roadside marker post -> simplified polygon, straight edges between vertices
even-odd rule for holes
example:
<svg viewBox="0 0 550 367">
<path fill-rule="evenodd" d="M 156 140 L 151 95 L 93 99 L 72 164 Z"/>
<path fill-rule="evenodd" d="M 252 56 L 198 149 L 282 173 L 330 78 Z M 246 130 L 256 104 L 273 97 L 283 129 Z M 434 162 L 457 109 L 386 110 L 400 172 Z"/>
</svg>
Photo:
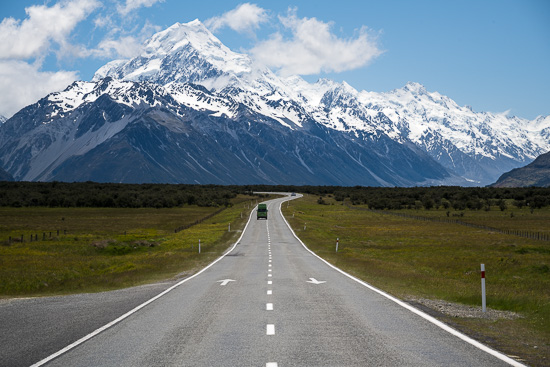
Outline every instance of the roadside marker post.
<svg viewBox="0 0 550 367">
<path fill-rule="evenodd" d="M 336 252 L 338 252 L 339 242 L 339 238 L 337 238 L 336 243 Z"/>
<path fill-rule="evenodd" d="M 481 264 L 481 277 L 482 297 L 482 312 L 486 313 L 486 295 L 485 276 L 485 265 L 483 264 Z"/>
<path fill-rule="evenodd" d="M 198 252 L 200 255 L 201 251 L 201 242 L 199 238 L 198 248 Z"/>
</svg>

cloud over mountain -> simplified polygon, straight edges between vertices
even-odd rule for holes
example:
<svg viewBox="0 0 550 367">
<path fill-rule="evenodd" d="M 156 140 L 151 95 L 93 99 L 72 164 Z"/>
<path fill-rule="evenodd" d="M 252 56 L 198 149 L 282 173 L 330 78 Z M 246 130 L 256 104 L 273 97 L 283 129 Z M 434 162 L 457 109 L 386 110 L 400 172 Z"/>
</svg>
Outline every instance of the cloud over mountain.
<svg viewBox="0 0 550 367">
<path fill-rule="evenodd" d="M 291 37 L 287 38 L 279 32 L 272 34 L 268 40 L 261 41 L 250 50 L 250 54 L 256 59 L 265 65 L 279 71 L 283 75 L 305 75 L 318 74 L 322 72 L 341 72 L 363 67 L 383 53 L 377 43 L 376 37 L 365 27 L 360 29 L 357 36 L 353 38 L 341 38 L 332 32 L 332 24 L 323 22 L 315 18 L 298 18 L 295 10 L 291 10 L 286 16 L 279 16 L 280 23 L 291 33 Z"/>
<path fill-rule="evenodd" d="M 254 4 L 244 3 L 238 6 L 234 9 L 227 12 L 220 16 L 216 16 L 208 19 L 203 23 L 213 32 L 215 32 L 222 28 L 227 27 L 240 33 L 250 33 L 259 28 L 260 24 L 268 21 L 268 16 L 266 10 Z"/>
</svg>

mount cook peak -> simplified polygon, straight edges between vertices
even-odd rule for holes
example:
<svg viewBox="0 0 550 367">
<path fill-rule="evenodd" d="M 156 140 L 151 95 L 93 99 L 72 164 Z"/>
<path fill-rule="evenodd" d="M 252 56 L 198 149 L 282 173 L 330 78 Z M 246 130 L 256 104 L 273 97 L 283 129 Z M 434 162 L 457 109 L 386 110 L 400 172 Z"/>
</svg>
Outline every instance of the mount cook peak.
<svg viewBox="0 0 550 367">
<path fill-rule="evenodd" d="M 140 55 L 129 60 L 113 60 L 97 71 L 91 82 L 76 81 L 61 92 L 53 93 L 20 111 L 0 125 L 0 165 L 17 180 L 36 180 L 246 184 L 250 183 L 391 186 L 437 185 L 441 184 L 484 185 L 495 181 L 502 173 L 526 164 L 542 153 L 550 150 L 550 116 L 540 117 L 532 121 L 493 113 L 477 113 L 436 92 L 430 93 L 419 83 L 409 83 L 402 88 L 385 93 L 358 91 L 348 84 L 322 79 L 315 83 L 309 83 L 297 76 L 281 78 L 246 55 L 233 52 L 224 46 L 199 20 L 183 24 L 177 23 L 147 40 Z"/>
</svg>

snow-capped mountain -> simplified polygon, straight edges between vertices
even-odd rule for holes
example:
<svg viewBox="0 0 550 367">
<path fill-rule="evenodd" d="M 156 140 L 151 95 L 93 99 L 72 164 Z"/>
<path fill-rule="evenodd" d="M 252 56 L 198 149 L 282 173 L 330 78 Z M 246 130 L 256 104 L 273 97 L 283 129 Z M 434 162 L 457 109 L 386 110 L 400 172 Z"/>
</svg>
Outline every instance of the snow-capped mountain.
<svg viewBox="0 0 550 367">
<path fill-rule="evenodd" d="M 181 89 L 171 89 L 172 95 L 163 87 L 157 84 L 115 80 L 109 77 L 96 82 L 75 82 L 63 92 L 53 93 L 19 112 L 0 129 L 0 154 L 3 166 L 19 180 L 101 181 L 122 182 L 251 183 L 286 183 L 307 184 L 315 182 L 337 184 L 354 182 L 365 185 L 410 185 L 430 179 L 436 181 L 449 176 L 445 169 L 421 152 L 417 152 L 384 136 L 377 138 L 359 135 L 351 140 L 348 134 L 328 129 L 312 121 L 305 129 L 291 130 L 276 120 L 256 112 L 239 103 L 224 100 L 203 87 L 191 84 L 180 85 Z M 396 152 L 395 156 L 384 157 L 388 151 Z"/>
<path fill-rule="evenodd" d="M 130 60 L 114 60 L 98 70 L 91 82 L 75 82 L 63 92 L 53 93 L 19 112 L 0 126 L 0 165 L 19 180 L 85 180 L 130 182 L 271 183 L 405 186 L 409 185 L 462 184 L 483 185 L 495 181 L 503 172 L 524 165 L 550 149 L 550 117 L 540 117 L 533 121 L 491 113 L 477 113 L 436 92 L 431 93 L 418 83 L 409 83 L 405 87 L 387 93 L 359 92 L 348 84 L 324 80 L 311 84 L 298 77 L 280 78 L 265 67 L 256 64 L 246 55 L 228 50 L 199 20 L 184 24 L 177 24 L 155 35 L 144 44 L 142 54 Z"/>
</svg>

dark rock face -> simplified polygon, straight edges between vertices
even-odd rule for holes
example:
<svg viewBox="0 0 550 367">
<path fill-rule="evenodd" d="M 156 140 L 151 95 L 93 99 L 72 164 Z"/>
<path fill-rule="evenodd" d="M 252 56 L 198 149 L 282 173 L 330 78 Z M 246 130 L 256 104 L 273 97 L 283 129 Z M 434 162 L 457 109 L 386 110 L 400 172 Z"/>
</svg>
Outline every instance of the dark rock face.
<svg viewBox="0 0 550 367">
<path fill-rule="evenodd" d="M 7 172 L 1 168 L 0 169 L 0 181 L 14 181 L 13 177 Z"/>
<path fill-rule="evenodd" d="M 425 154 L 413 150 L 386 137 L 362 136 L 352 139 L 345 133 L 331 130 L 312 122 L 303 130 L 293 131 L 266 117 L 252 113 L 243 107 L 243 111 L 237 118 L 213 117 L 207 113 L 181 107 L 185 117 L 178 117 L 172 110 L 159 106 L 137 111 L 126 111 L 127 125 L 116 135 L 83 154 L 71 156 L 49 172 L 41 174 L 42 179 L 64 181 L 87 181 L 139 183 L 143 182 L 241 184 L 263 183 L 280 184 L 306 184 L 391 186 L 395 185 L 404 186 L 416 185 L 428 179 L 437 180 L 448 176 L 447 171 Z M 82 113 L 83 117 L 74 137 L 78 137 L 98 131 L 99 124 L 88 124 L 90 113 Z M 103 116 L 103 109 L 122 111 L 123 107 L 108 104 L 100 97 L 98 105 L 87 107 L 88 112 Z M 102 121 L 102 126 L 110 122 Z M 387 156 L 388 150 L 394 153 Z M 116 116 L 121 117 L 120 111 Z"/>
<path fill-rule="evenodd" d="M 527 187 L 531 186 L 544 187 L 550 187 L 550 152 L 538 156 L 532 163 L 531 163 L 524 167 L 515 169 L 502 175 L 495 184 L 491 185 L 495 187 Z"/>
</svg>

